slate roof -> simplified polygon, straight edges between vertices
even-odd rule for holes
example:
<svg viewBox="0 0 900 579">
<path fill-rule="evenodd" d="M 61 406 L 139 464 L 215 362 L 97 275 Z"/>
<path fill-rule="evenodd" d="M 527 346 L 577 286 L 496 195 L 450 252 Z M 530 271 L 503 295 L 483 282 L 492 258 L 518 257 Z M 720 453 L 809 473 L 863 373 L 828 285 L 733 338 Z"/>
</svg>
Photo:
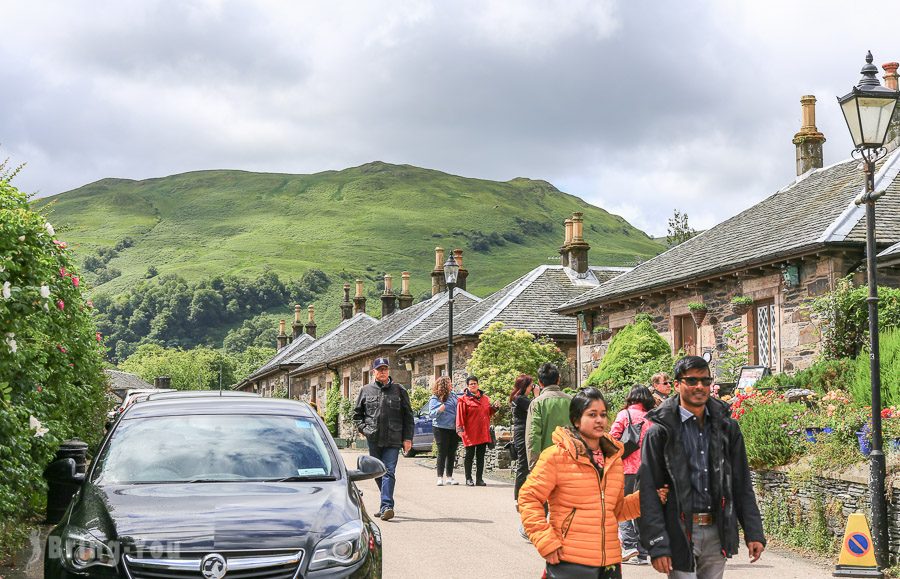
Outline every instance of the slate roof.
<svg viewBox="0 0 900 579">
<path fill-rule="evenodd" d="M 252 380 L 283 368 L 284 365 L 290 365 L 287 361 L 290 357 L 308 347 L 315 339 L 304 333 L 297 337 L 285 347 L 278 351 L 272 358 L 259 368 L 248 376 L 247 381 Z"/>
<path fill-rule="evenodd" d="M 882 263 L 886 266 L 896 265 L 900 264 L 900 243 L 896 243 L 882 252 L 877 257 L 878 261 Z"/>
<path fill-rule="evenodd" d="M 641 264 L 632 270 L 562 305 L 556 311 L 573 313 L 589 304 L 597 304 L 643 293 L 656 288 L 667 287 L 718 274 L 832 245 L 858 245 L 865 240 L 865 209 L 855 205 L 854 200 L 864 188 L 864 177 L 856 161 L 851 160 L 809 172 L 763 201 L 685 242 Z M 887 193 L 876 203 L 876 235 L 880 243 L 894 243 L 900 240 L 900 179 L 896 178 L 900 170 L 900 149 L 880 163 L 876 176 L 876 190 L 886 189 Z"/>
<path fill-rule="evenodd" d="M 577 330 L 576 320 L 553 312 L 554 308 L 566 301 L 584 293 L 602 282 L 628 271 L 631 268 L 612 268 L 592 267 L 590 275 L 580 280 L 572 270 L 561 265 L 542 265 L 460 313 L 454 312 L 454 336 L 476 336 L 494 322 L 502 322 L 509 328 L 524 329 L 536 335 L 568 336 L 575 337 Z M 448 332 L 447 315 L 445 314 L 439 326 L 400 348 L 398 354 L 437 344 L 447 339 Z"/>
<path fill-rule="evenodd" d="M 327 362 L 337 364 L 343 361 L 380 348 L 403 345 L 440 324 L 440 322 L 447 319 L 448 300 L 446 291 L 433 296 L 429 299 L 394 313 L 365 327 L 353 334 L 353 339 L 342 339 L 320 348 L 314 357 L 310 352 L 304 352 L 297 356 L 302 365 L 300 372 L 317 367 Z M 480 301 L 478 297 L 463 290 L 455 290 L 454 295 L 454 306 L 463 310 Z"/>
<path fill-rule="evenodd" d="M 348 319 L 343 321 L 333 330 L 311 344 L 306 348 L 296 353 L 286 360 L 290 363 L 295 363 L 300 365 L 299 369 L 291 372 L 300 372 L 317 367 L 333 360 L 332 353 L 341 351 L 351 345 L 358 342 L 373 325 L 377 324 L 378 320 L 364 313 L 359 313 Z"/>
<path fill-rule="evenodd" d="M 155 387 L 138 376 L 134 374 L 112 369 L 104 369 L 110 389 L 119 397 L 120 390 L 123 396 L 128 389 L 144 389 Z"/>
</svg>

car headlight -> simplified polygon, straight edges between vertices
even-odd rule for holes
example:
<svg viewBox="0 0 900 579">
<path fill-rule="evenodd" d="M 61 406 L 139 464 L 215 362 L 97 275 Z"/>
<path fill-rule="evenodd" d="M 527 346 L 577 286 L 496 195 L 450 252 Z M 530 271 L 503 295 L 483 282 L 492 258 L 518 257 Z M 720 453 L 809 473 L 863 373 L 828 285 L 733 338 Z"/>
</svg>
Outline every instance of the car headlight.
<svg viewBox="0 0 900 579">
<path fill-rule="evenodd" d="M 363 558 L 368 544 L 368 533 L 362 522 L 358 520 L 352 520 L 339 527 L 335 532 L 319 541 L 315 548 L 309 567 L 311 571 L 337 566 L 346 566 L 355 563 Z"/>
<path fill-rule="evenodd" d="M 62 560 L 66 568 L 71 571 L 78 572 L 86 568 L 97 565 L 109 567 L 116 567 L 116 557 L 112 548 L 95 537 L 87 531 L 79 528 L 68 528 L 64 534 L 63 539 L 64 550 Z"/>
</svg>

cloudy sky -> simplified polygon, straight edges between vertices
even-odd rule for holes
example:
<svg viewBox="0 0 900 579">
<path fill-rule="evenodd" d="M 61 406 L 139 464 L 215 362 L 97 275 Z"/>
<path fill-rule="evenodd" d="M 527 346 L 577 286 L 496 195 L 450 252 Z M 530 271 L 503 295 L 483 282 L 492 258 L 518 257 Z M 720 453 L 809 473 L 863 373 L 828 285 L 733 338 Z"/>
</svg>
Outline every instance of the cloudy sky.
<svg viewBox="0 0 900 579">
<path fill-rule="evenodd" d="M 817 125 L 826 136 L 825 164 L 849 157 L 851 143 L 834 97 L 855 85 L 868 48 L 878 64 L 900 59 L 900 10 L 895 0 L 872 0 L 861 4 L 823 0 L 670 1 L 610 0 L 306 1 L 4 1 L 0 48 L 3 82 L 0 91 L 0 156 L 28 166 L 15 180 L 20 189 L 48 196 L 106 177 L 141 179 L 194 170 L 220 168 L 299 173 L 345 168 L 376 160 L 417 165 L 466 176 L 502 180 L 521 176 L 548 180 L 561 189 L 622 216 L 649 233 L 662 236 L 674 208 L 688 212 L 693 227 L 706 228 L 769 195 L 795 178 L 793 135 L 800 128 L 800 95 L 818 96 Z"/>
</svg>

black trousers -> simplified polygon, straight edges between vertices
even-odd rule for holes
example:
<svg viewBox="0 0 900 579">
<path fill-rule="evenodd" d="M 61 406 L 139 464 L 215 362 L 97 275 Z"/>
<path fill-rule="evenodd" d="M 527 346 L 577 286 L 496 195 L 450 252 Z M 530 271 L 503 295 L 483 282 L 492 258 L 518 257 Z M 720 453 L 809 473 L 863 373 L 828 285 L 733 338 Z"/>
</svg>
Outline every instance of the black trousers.
<svg viewBox="0 0 900 579">
<path fill-rule="evenodd" d="M 573 563 L 561 562 L 557 565 L 546 564 L 546 575 L 547 579 L 622 579 L 621 564 L 616 564 L 611 566 L 601 567 L 591 567 Z"/>
<path fill-rule="evenodd" d="M 459 441 L 459 437 L 454 429 L 449 429 L 434 427 L 433 429 L 435 440 L 437 447 L 437 477 L 452 477 L 456 456 Z"/>
<path fill-rule="evenodd" d="M 483 477 L 485 458 L 487 443 L 484 443 L 465 447 L 465 452 L 464 463 L 466 479 L 468 480 L 472 479 L 472 470 L 473 458 L 477 458 L 476 474 L 476 481 L 481 481 Z"/>
<path fill-rule="evenodd" d="M 514 498 L 518 500 L 519 490 L 526 480 L 529 473 L 524 428 L 520 437 L 519 432 L 514 432 L 514 448 L 516 452 L 516 471 L 514 491 Z"/>
</svg>

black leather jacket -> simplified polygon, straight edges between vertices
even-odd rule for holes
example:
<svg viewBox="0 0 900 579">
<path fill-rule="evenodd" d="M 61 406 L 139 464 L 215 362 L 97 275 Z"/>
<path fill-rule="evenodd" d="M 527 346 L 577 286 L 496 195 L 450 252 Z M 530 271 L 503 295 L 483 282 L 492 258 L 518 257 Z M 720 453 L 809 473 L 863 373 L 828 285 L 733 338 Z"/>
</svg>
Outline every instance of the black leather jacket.
<svg viewBox="0 0 900 579">
<path fill-rule="evenodd" d="M 384 447 L 402 447 L 403 440 L 412 440 L 414 427 L 413 415 L 408 393 L 402 386 L 389 379 L 387 383 L 374 382 L 363 387 L 360 391 L 353 413 L 353 419 L 358 431 L 367 437 L 369 444 Z"/>
<path fill-rule="evenodd" d="M 647 414 L 646 419 L 653 423 L 646 433 L 642 448 L 642 461 L 639 473 L 641 515 L 639 523 L 641 541 L 652 558 L 671 556 L 674 569 L 686 572 L 695 571 L 691 536 L 693 527 L 690 477 L 682 443 L 679 396 L 674 396 Z M 738 523 L 743 527 L 746 542 L 766 543 L 761 518 L 753 490 L 743 437 L 737 422 L 730 417 L 729 406 L 712 397 L 707 404 L 710 426 L 710 492 L 723 553 L 730 558 L 738 552 Z M 666 505 L 661 504 L 657 492 L 666 483 L 670 490 Z"/>
</svg>

